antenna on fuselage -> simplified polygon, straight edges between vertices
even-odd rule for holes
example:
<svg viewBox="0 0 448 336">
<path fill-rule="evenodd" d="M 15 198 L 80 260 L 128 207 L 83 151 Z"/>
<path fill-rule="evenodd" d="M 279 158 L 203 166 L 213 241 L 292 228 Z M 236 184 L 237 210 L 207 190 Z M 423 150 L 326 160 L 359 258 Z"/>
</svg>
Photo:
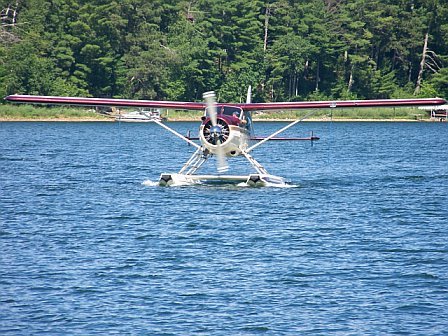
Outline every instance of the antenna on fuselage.
<svg viewBox="0 0 448 336">
<path fill-rule="evenodd" d="M 252 112 L 248 111 L 243 112 L 245 113 L 246 122 L 248 123 L 248 127 L 249 131 L 252 136 L 254 135 L 254 130 L 252 120 L 251 113 Z M 252 94 L 251 85 L 249 85 L 248 88 L 247 92 L 246 103 L 248 104 L 252 103 Z"/>
</svg>

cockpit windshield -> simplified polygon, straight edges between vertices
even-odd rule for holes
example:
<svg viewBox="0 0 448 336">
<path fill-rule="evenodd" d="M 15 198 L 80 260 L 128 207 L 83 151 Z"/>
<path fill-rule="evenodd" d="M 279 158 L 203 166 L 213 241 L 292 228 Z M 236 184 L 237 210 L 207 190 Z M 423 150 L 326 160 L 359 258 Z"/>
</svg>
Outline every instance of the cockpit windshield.
<svg viewBox="0 0 448 336">
<path fill-rule="evenodd" d="M 221 113 L 225 115 L 236 116 L 234 117 L 240 118 L 241 116 L 241 112 L 242 112 L 241 108 L 228 106 L 223 106 L 221 109 Z"/>
<path fill-rule="evenodd" d="M 217 115 L 222 114 L 230 116 L 234 116 L 240 119 L 242 118 L 242 109 L 238 107 L 228 106 L 217 106 Z M 206 113 L 207 117 L 209 115 L 208 108 L 206 109 Z"/>
<path fill-rule="evenodd" d="M 239 107 L 233 106 L 226 106 L 228 105 L 223 106 L 219 105 L 215 108 L 217 108 L 217 114 L 219 115 L 223 115 L 232 116 L 238 118 L 238 123 L 240 127 L 244 127 L 250 131 L 251 133 L 252 131 L 252 122 L 251 113 L 248 111 L 243 111 L 243 109 Z M 206 108 L 205 113 L 206 117 L 210 116 L 209 112 L 209 108 Z"/>
</svg>

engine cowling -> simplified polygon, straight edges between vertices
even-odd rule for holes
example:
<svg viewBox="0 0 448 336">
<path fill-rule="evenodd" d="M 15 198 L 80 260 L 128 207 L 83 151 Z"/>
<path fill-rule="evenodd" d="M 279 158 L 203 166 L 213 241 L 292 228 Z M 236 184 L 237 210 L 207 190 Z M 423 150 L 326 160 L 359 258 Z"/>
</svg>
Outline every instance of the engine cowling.
<svg viewBox="0 0 448 336">
<path fill-rule="evenodd" d="M 202 134 L 206 142 L 212 145 L 218 145 L 218 141 L 222 146 L 229 139 L 230 133 L 230 129 L 229 124 L 225 120 L 221 119 L 217 119 L 216 125 L 214 127 L 211 120 L 206 121 L 202 129 Z"/>
<path fill-rule="evenodd" d="M 226 122 L 223 117 L 222 119 L 217 119 L 217 123 L 214 127 L 210 120 L 204 120 L 204 123 L 201 125 L 199 134 L 201 142 L 211 153 L 216 154 L 219 146 L 223 153 L 227 156 L 237 156 L 241 154 L 241 150 L 246 149 L 248 144 L 248 132 L 245 128 Z"/>
</svg>

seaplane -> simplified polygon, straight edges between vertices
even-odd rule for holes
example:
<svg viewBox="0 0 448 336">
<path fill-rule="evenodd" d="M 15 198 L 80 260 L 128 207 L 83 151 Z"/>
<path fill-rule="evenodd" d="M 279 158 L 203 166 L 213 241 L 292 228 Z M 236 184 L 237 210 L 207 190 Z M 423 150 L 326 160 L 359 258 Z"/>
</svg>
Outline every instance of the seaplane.
<svg viewBox="0 0 448 336">
<path fill-rule="evenodd" d="M 261 186 L 274 187 L 287 185 L 287 180 L 283 177 L 271 174 L 251 155 L 254 150 L 268 141 L 279 140 L 307 140 L 314 141 L 320 139 L 316 136 L 291 138 L 277 136 L 307 118 L 320 109 L 354 108 L 365 107 L 415 107 L 441 105 L 447 103 L 443 98 L 388 99 L 364 100 L 324 101 L 252 103 L 251 98 L 251 88 L 249 87 L 245 103 L 217 103 L 215 92 L 211 91 L 203 93 L 204 102 L 189 102 L 98 98 L 25 95 L 10 95 L 5 98 L 8 102 L 53 105 L 96 106 L 173 109 L 182 110 L 197 110 L 204 111 L 199 128 L 198 137 L 185 136 L 155 118 L 152 121 L 196 148 L 192 155 L 177 173 L 161 173 L 158 183 L 161 186 L 183 186 L 213 182 L 238 183 L 239 185 L 255 187 Z M 306 115 L 293 121 L 266 137 L 255 137 L 252 116 L 253 112 L 276 111 L 286 110 L 304 110 L 309 111 Z M 228 159 L 243 156 L 254 169 L 246 175 L 228 175 L 229 166 Z M 198 172 L 212 156 L 216 156 L 216 174 L 199 175 Z"/>
</svg>

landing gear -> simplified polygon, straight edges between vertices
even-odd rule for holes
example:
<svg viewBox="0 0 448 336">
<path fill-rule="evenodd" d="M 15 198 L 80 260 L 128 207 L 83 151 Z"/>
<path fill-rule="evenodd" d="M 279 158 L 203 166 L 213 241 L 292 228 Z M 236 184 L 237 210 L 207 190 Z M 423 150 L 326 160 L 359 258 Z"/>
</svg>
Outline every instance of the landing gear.
<svg viewBox="0 0 448 336">
<path fill-rule="evenodd" d="M 225 182 L 223 183 L 238 183 L 242 186 L 258 187 L 267 186 L 285 186 L 286 182 L 283 178 L 269 174 L 265 168 L 248 153 L 245 151 L 241 151 L 241 155 L 245 157 L 257 173 L 248 175 L 197 175 L 195 174 L 212 155 L 209 150 L 202 147 L 197 150 L 193 154 L 178 173 L 162 173 L 159 180 L 159 186 L 182 186 L 195 184 Z"/>
</svg>

